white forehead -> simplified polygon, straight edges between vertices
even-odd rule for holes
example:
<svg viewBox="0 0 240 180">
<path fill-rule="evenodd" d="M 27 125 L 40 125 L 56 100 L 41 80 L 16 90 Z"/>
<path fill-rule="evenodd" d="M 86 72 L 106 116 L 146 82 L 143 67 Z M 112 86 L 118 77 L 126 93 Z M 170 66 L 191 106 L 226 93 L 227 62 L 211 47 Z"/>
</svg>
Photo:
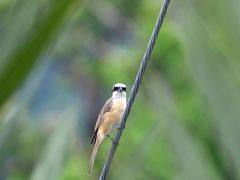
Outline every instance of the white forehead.
<svg viewBox="0 0 240 180">
<path fill-rule="evenodd" d="M 122 83 L 117 83 L 112 86 L 114 87 L 126 87 L 126 85 Z"/>
</svg>

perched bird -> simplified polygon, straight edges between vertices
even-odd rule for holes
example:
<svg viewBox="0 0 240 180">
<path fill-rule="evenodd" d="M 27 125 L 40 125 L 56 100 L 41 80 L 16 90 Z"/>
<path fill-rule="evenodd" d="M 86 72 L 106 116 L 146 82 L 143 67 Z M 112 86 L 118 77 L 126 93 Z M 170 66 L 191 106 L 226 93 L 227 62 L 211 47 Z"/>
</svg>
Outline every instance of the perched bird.
<svg viewBox="0 0 240 180">
<path fill-rule="evenodd" d="M 88 173 L 90 174 L 93 166 L 98 149 L 99 146 L 106 136 L 109 136 L 109 134 L 114 127 L 118 127 L 120 125 L 122 118 L 124 112 L 126 107 L 126 85 L 121 83 L 118 83 L 113 86 L 112 93 L 112 97 L 107 100 L 102 109 L 98 117 L 95 127 L 94 133 L 90 144 L 94 144 L 94 146 L 89 165 Z"/>
</svg>

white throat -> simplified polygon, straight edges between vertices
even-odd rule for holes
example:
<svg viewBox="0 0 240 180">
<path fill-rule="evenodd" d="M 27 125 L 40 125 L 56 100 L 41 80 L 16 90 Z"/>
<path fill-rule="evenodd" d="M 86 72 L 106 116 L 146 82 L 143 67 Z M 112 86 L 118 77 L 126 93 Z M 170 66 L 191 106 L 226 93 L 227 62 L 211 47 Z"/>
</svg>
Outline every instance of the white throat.
<svg viewBox="0 0 240 180">
<path fill-rule="evenodd" d="M 124 92 L 120 92 L 114 91 L 112 94 L 113 101 L 114 100 L 122 100 L 126 99 L 126 92 L 122 91 Z"/>
</svg>

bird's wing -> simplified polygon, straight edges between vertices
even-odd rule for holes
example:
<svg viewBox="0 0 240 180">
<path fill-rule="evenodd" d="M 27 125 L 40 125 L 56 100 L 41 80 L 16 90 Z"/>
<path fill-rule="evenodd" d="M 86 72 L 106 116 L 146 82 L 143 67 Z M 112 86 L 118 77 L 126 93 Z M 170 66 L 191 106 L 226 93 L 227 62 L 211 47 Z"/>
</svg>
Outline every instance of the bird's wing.
<svg viewBox="0 0 240 180">
<path fill-rule="evenodd" d="M 105 103 L 98 117 L 98 119 L 95 126 L 95 132 L 96 130 L 100 125 L 104 118 L 105 113 L 110 112 L 112 108 L 112 104 L 114 104 L 112 102 L 112 98 L 109 98 Z"/>
</svg>

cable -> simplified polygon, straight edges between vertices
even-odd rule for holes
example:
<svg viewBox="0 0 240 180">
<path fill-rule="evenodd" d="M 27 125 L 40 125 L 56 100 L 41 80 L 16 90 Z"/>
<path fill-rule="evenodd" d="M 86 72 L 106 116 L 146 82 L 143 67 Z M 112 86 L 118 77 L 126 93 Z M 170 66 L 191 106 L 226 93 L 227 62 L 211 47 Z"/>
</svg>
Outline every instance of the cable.
<svg viewBox="0 0 240 180">
<path fill-rule="evenodd" d="M 170 0 L 164 0 L 163 4 L 152 34 L 146 50 L 141 64 L 131 91 L 128 101 L 126 109 L 123 115 L 122 122 L 114 139 L 112 146 L 105 163 L 100 177 L 99 176 L 99 180 L 106 180 L 107 175 L 112 161 L 123 131 L 124 130 L 127 119 L 136 96 L 142 79 L 144 73 L 148 62 L 150 58 L 152 50 L 153 50 L 158 34 L 163 22 L 164 18 L 165 17 Z"/>
</svg>

